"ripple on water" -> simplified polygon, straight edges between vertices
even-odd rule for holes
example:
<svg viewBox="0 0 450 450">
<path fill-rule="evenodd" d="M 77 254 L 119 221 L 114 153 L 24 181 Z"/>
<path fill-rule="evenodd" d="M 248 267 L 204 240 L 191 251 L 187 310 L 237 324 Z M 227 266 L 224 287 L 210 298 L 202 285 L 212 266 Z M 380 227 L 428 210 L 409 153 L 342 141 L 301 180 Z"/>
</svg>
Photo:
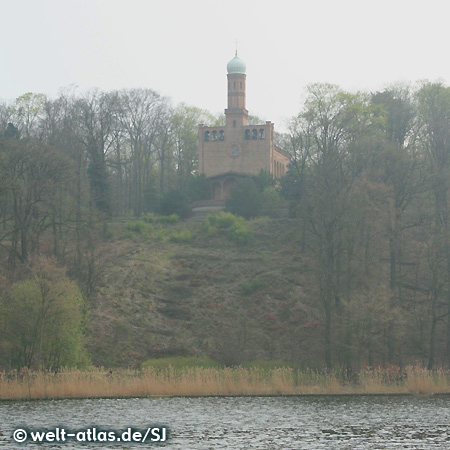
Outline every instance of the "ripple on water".
<svg viewBox="0 0 450 450">
<path fill-rule="evenodd" d="M 234 397 L 70 400 L 0 403 L 0 449 L 18 448 L 11 438 L 13 429 L 25 425 L 31 429 L 47 429 L 62 426 L 76 430 L 96 426 L 105 429 L 123 430 L 130 426 L 142 430 L 150 425 L 167 425 L 171 430 L 171 439 L 162 447 L 166 449 L 201 450 L 218 449 L 288 450 L 319 449 L 353 450 L 388 449 L 429 449 L 450 450 L 450 398 L 378 397 L 353 396 L 349 397 Z M 29 445 L 25 448 L 61 448 L 66 450 L 86 447 L 71 441 L 61 445 L 49 444 Z M 98 448 L 107 449 L 143 449 L 142 444 L 128 445 L 103 445 Z"/>
</svg>

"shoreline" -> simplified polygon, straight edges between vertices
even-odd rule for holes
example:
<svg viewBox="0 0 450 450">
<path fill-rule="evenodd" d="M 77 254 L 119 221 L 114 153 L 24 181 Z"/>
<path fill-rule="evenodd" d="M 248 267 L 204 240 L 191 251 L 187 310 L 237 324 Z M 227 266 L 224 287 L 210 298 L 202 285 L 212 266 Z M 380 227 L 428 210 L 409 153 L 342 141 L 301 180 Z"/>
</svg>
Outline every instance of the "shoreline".
<svg viewBox="0 0 450 450">
<path fill-rule="evenodd" d="M 329 396 L 419 396 L 450 395 L 450 371 L 441 369 L 431 372 L 419 367 L 410 366 L 400 371 L 391 368 L 363 370 L 354 374 L 351 379 L 345 378 L 341 372 L 319 372 L 311 370 L 298 370 L 290 368 L 262 369 L 236 367 L 228 368 L 205 368 L 197 367 L 136 370 L 118 369 L 114 372 L 107 371 L 103 368 L 86 370 L 66 369 L 57 373 L 21 371 L 0 373 L 0 402 L 9 401 L 72 399 L 107 399 L 197 397 L 232 397 Z"/>
<path fill-rule="evenodd" d="M 419 398 L 422 397 L 426 398 L 433 397 L 450 397 L 450 392 L 438 393 L 421 394 L 415 393 L 318 393 L 312 394 L 308 393 L 304 394 L 252 394 L 234 395 L 230 394 L 216 395 L 154 395 L 132 396 L 101 396 L 79 397 L 57 397 L 53 398 L 49 397 L 37 398 L 0 398 L 0 403 L 25 402 L 52 401 L 81 400 L 121 400 L 138 399 L 181 398 L 262 398 L 278 398 L 283 397 L 288 398 L 292 398 L 296 397 L 301 398 L 339 397 L 415 397 Z"/>
</svg>

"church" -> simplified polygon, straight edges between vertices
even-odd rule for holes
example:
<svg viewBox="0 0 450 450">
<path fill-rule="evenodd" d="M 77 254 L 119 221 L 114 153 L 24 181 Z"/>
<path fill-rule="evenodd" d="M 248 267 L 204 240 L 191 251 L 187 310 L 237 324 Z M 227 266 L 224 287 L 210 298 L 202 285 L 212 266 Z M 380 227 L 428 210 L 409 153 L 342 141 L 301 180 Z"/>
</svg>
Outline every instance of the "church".
<svg viewBox="0 0 450 450">
<path fill-rule="evenodd" d="M 248 111 L 246 107 L 246 65 L 243 60 L 239 58 L 236 50 L 236 55 L 227 65 L 228 95 L 228 106 L 225 110 L 226 121 L 223 127 L 210 127 L 200 124 L 198 132 L 199 146 L 199 173 L 204 174 L 211 183 L 211 200 L 223 201 L 228 198 L 234 185 L 239 178 L 251 175 L 256 175 L 262 170 L 270 174 L 276 179 L 280 178 L 286 173 L 289 160 L 289 155 L 274 144 L 274 124 L 268 121 L 260 125 L 248 125 Z"/>
</svg>

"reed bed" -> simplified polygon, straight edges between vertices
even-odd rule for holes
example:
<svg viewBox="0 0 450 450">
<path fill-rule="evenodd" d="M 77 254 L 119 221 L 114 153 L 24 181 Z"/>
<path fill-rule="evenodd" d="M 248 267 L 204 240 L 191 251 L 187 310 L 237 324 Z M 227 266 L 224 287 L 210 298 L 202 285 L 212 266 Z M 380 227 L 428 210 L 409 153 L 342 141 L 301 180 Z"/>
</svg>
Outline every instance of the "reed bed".
<svg viewBox="0 0 450 450">
<path fill-rule="evenodd" d="M 446 370 L 428 371 L 418 367 L 411 366 L 401 370 L 397 368 L 380 369 L 364 369 L 350 377 L 339 372 L 328 373 L 310 370 L 303 371 L 287 368 L 282 368 L 269 370 L 245 368 L 187 368 L 182 370 L 166 369 L 150 369 L 137 371 L 127 370 L 108 371 L 101 369 L 83 371 L 77 370 L 64 370 L 57 373 L 47 372 L 33 372 L 22 370 L 18 372 L 0 373 L 0 399 L 33 399 L 125 397 L 173 396 L 297 395 L 308 394 L 326 395 L 353 394 L 408 394 L 429 395 L 450 393 L 450 372 Z"/>
</svg>

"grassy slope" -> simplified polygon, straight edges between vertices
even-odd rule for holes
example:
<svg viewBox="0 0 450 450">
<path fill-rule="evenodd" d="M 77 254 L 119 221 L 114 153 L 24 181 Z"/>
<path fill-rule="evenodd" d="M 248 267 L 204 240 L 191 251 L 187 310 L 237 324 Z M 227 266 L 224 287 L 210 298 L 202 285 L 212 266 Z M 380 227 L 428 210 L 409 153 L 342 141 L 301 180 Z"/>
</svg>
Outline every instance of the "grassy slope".
<svg viewBox="0 0 450 450">
<path fill-rule="evenodd" d="M 315 353 L 312 346 L 321 341 L 317 314 L 321 312 L 314 303 L 315 294 L 304 289 L 306 277 L 311 276 L 307 262 L 299 252 L 297 223 L 291 221 L 260 219 L 249 223 L 254 232 L 254 240 L 246 245 L 235 244 L 225 236 L 206 236 L 200 223 L 190 222 L 164 226 L 168 229 L 188 228 L 195 233 L 194 239 L 188 243 L 174 243 L 153 234 L 146 238 L 136 235 L 131 239 L 116 239 L 105 246 L 106 261 L 91 318 L 90 345 L 95 364 L 135 366 L 149 357 L 173 355 L 206 355 L 228 364 L 260 358 L 302 360 Z"/>
</svg>

